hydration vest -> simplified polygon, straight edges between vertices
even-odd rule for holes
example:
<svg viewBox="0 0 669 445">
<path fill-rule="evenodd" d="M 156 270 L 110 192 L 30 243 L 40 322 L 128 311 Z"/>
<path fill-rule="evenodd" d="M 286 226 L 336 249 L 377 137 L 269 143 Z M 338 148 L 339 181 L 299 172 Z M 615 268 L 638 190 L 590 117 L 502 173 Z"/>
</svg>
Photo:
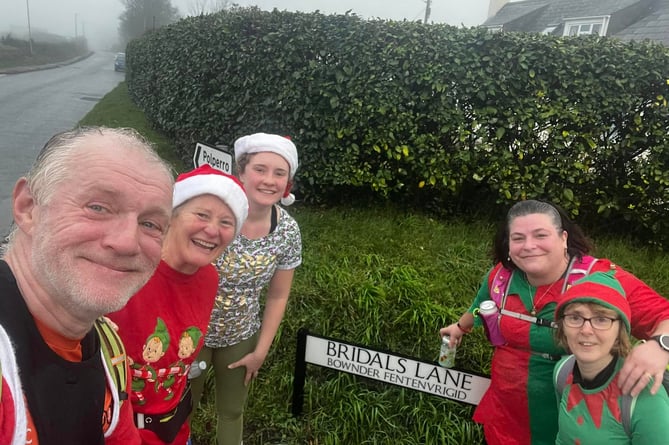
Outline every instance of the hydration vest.
<svg viewBox="0 0 669 445">
<path fill-rule="evenodd" d="M 513 276 L 514 270 L 505 268 L 501 263 L 497 267 L 495 273 L 491 273 L 489 280 L 489 292 L 493 301 L 498 305 L 500 315 L 506 315 L 543 326 L 551 327 L 555 327 L 554 322 L 529 315 L 522 314 L 510 311 L 505 308 L 506 299 L 508 295 L 509 284 Z M 571 284 L 589 274 L 598 259 L 591 256 L 584 256 L 581 258 L 573 257 L 569 263 L 561 291 L 563 294 Z"/>
<path fill-rule="evenodd" d="M 27 308 L 11 271 L 5 261 L 0 261 L 0 323 L 13 345 L 6 353 L 7 362 L 0 365 L 5 375 L 4 380 L 18 380 L 20 375 L 23 394 L 11 394 L 14 401 L 25 398 L 28 407 L 16 413 L 17 424 L 25 424 L 26 411 L 30 411 L 37 430 L 41 445 L 57 444 L 80 441 L 79 438 L 85 438 L 89 444 L 104 443 L 104 438 L 112 434 L 118 423 L 121 403 L 127 398 L 126 354 L 122 342 L 112 327 L 103 319 L 97 320 L 91 330 L 81 341 L 83 357 L 81 362 L 72 363 L 61 358 L 44 342 L 32 316 Z M 106 389 L 109 388 L 113 402 L 110 406 L 105 406 Z M 72 416 L 73 408 L 81 412 L 81 416 Z M 105 432 L 101 429 L 102 421 L 109 426 Z"/>
</svg>

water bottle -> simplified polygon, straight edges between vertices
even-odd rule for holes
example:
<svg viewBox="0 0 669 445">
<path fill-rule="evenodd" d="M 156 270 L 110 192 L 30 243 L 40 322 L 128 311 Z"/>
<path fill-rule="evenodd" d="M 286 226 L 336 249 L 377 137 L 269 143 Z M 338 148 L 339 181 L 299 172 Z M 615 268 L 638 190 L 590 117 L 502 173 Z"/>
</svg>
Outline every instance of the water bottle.
<svg viewBox="0 0 669 445">
<path fill-rule="evenodd" d="M 442 338 L 442 342 L 438 362 L 442 367 L 449 368 L 453 367 L 455 362 L 456 346 L 451 344 L 450 337 L 451 336 L 445 335 Z"/>
<path fill-rule="evenodd" d="M 483 323 L 486 334 L 487 337 L 493 346 L 499 346 L 505 344 L 506 342 L 500 330 L 498 319 L 499 317 L 499 310 L 496 303 L 492 300 L 486 300 L 480 303 L 478 314 L 483 319 L 484 323 Z"/>
<path fill-rule="evenodd" d="M 205 369 L 206 369 L 207 365 L 205 361 L 194 361 L 191 366 L 188 373 L 188 379 L 193 379 L 199 377 Z"/>
</svg>

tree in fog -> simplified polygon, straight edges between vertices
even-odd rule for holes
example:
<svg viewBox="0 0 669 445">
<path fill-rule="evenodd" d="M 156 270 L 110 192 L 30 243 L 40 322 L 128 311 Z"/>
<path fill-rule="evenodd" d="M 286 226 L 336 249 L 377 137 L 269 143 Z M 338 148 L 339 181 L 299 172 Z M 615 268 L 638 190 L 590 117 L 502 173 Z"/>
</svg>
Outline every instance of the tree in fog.
<svg viewBox="0 0 669 445">
<path fill-rule="evenodd" d="M 125 11 L 119 16 L 120 23 L 119 28 L 119 34 L 122 45 L 125 46 L 130 40 L 140 37 L 146 32 L 174 22 L 179 19 L 179 12 L 177 8 L 172 5 L 170 0 L 120 0 L 125 7 Z"/>
<path fill-rule="evenodd" d="M 191 15 L 196 16 L 209 13 L 212 13 L 226 9 L 231 6 L 231 2 L 228 0 L 191 0 L 189 3 L 188 13 Z"/>
<path fill-rule="evenodd" d="M 198 15 L 207 14 L 211 12 L 215 12 L 222 11 L 229 8 L 233 3 L 228 0 L 190 0 L 188 7 L 188 13 L 191 15 Z"/>
</svg>

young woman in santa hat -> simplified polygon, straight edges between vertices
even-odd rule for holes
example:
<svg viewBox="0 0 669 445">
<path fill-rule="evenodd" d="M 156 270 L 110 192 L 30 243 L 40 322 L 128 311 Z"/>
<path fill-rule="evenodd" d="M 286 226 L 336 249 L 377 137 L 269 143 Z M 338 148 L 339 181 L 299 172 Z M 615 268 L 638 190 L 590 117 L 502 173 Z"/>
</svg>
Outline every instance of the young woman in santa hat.
<svg viewBox="0 0 669 445">
<path fill-rule="evenodd" d="M 135 420 L 144 444 L 187 444 L 190 432 L 187 420 L 192 404 L 188 373 L 202 346 L 218 287 L 218 273 L 212 263 L 239 233 L 247 216 L 248 202 L 242 186 L 236 178 L 205 165 L 177 177 L 173 192 L 173 211 L 171 221 L 162 248 L 162 259 L 152 278 L 129 302 L 122 310 L 108 315 L 118 326 L 118 333 L 123 340 L 131 363 L 132 387 L 128 392 L 135 412 Z"/>
<path fill-rule="evenodd" d="M 653 445 L 667 442 L 669 435 L 669 398 L 663 386 L 655 396 L 650 391 L 652 376 L 646 374 L 647 386 L 638 396 L 623 395 L 617 377 L 627 355 L 631 349 L 630 334 L 631 309 L 622 286 L 612 273 L 597 272 L 578 281 L 562 295 L 556 307 L 555 318 L 558 322 L 556 337 L 559 345 L 574 355 L 565 357 L 555 366 L 554 379 L 558 395 L 559 411 L 559 430 L 555 444 L 579 444 L 600 445 L 619 444 Z M 568 364 L 574 367 L 569 370 Z"/>
<path fill-rule="evenodd" d="M 273 134 L 257 133 L 239 138 L 234 145 L 237 175 L 244 185 L 249 203 L 249 215 L 239 235 L 216 262 L 220 276 L 219 290 L 200 358 L 213 368 L 215 377 L 218 445 L 239 445 L 242 439 L 244 406 L 247 398 L 249 383 L 256 377 L 268 353 L 284 314 L 292 284 L 295 268 L 301 264 L 301 236 L 297 223 L 278 203 L 289 205 L 295 200 L 290 191 L 298 164 L 297 148 L 288 138 Z M 193 380 L 194 407 L 199 400 L 206 379 L 202 376 Z M 265 290 L 264 310 L 261 315 L 261 295 Z"/>
</svg>

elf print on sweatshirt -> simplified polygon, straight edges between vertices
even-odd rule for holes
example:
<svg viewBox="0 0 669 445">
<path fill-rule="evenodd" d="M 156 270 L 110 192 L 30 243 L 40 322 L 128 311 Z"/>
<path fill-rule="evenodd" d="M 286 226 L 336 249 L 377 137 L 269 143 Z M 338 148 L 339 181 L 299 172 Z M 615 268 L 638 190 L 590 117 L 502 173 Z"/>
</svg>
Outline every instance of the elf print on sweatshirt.
<svg viewBox="0 0 669 445">
<path fill-rule="evenodd" d="M 155 393 L 162 396 L 163 400 L 171 400 L 174 396 L 173 385 L 180 383 L 186 379 L 190 366 L 183 361 L 192 357 L 202 336 L 202 331 L 194 326 L 190 326 L 180 335 L 177 354 L 179 359 L 165 368 L 155 368 L 153 364 L 162 358 L 170 347 L 170 335 L 164 321 L 158 317 L 153 331 L 145 340 L 142 350 L 143 363 L 131 362 L 132 376 L 132 389 L 133 403 L 140 405 L 146 404 L 144 392 L 148 384 L 152 384 Z"/>
</svg>

